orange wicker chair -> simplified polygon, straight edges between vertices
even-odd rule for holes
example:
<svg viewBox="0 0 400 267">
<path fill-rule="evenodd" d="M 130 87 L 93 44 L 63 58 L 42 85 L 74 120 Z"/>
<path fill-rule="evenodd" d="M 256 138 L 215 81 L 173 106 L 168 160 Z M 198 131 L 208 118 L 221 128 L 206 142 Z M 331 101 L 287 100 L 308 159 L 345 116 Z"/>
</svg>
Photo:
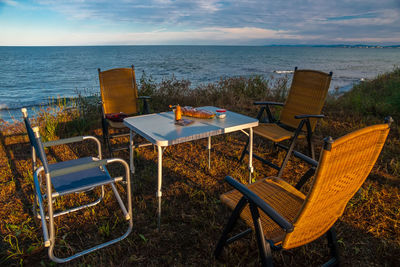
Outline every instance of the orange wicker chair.
<svg viewBox="0 0 400 267">
<path fill-rule="evenodd" d="M 102 103 L 102 125 L 104 142 L 107 146 L 111 157 L 114 151 L 128 149 L 128 147 L 113 148 L 111 145 L 110 139 L 129 135 L 122 121 L 124 117 L 138 115 L 139 111 L 138 99 L 143 100 L 143 113 L 145 114 L 149 113 L 147 100 L 151 98 L 147 96 L 138 96 L 134 67 L 132 64 L 131 68 L 117 68 L 104 71 L 98 70 Z M 119 133 L 111 135 L 109 129 L 113 128 Z M 124 129 L 122 133 L 120 129 Z"/>
<path fill-rule="evenodd" d="M 323 72 L 311 70 L 297 70 L 296 66 L 289 94 L 285 103 L 270 102 L 266 101 L 258 102 L 254 102 L 254 105 L 262 105 L 257 117 L 260 122 L 259 126 L 254 128 L 254 134 L 259 135 L 272 141 L 277 146 L 288 151 L 281 165 L 281 167 L 253 153 L 253 157 L 279 171 L 277 177 L 281 176 L 292 152 L 297 157 L 309 162 L 310 158 L 315 159 L 314 151 L 312 141 L 312 134 L 316 126 L 317 120 L 324 117 L 321 113 L 327 94 L 332 76 L 332 71 L 328 74 Z M 294 150 L 296 140 L 306 138 L 308 142 L 309 157 L 299 152 Z M 276 120 L 272 115 L 269 106 L 283 106 L 279 120 Z M 248 141 L 241 154 L 240 160 L 241 162 L 247 153 Z M 288 139 L 290 145 L 286 146 L 279 143 Z"/>
<path fill-rule="evenodd" d="M 228 176 L 224 179 L 236 189 L 221 195 L 221 201 L 233 210 L 232 214 L 216 247 L 215 254 L 216 258 L 220 255 L 224 246 L 255 230 L 262 264 L 266 266 L 272 266 L 271 250 L 289 249 L 301 246 L 313 241 L 327 233 L 328 241 L 331 251 L 332 259 L 328 261 L 328 265 L 334 265 L 339 263 L 335 232 L 333 226 L 336 221 L 343 213 L 348 202 L 359 189 L 372 169 L 381 151 L 388 134 L 391 118 L 387 118 L 388 123 L 368 127 L 346 135 L 334 141 L 330 137 L 326 138 L 318 165 L 316 161 L 312 164 L 317 167 L 315 177 L 309 193 L 305 195 L 298 190 L 304 183 L 303 178 L 295 188 L 277 177 L 269 177 L 246 186 Z M 240 216 L 251 228 L 235 236 L 228 239 L 228 236 Z"/>
</svg>

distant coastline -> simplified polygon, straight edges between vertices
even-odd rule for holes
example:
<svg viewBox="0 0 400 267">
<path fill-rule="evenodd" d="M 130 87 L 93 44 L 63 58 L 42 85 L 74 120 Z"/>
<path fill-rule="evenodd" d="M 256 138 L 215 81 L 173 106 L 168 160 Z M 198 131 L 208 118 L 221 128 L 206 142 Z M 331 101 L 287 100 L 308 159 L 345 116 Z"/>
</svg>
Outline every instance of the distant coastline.
<svg viewBox="0 0 400 267">
<path fill-rule="evenodd" d="M 155 44 L 147 45 L 121 44 L 114 44 L 112 45 L 48 45 L 50 46 L 42 45 L 35 46 L 23 45 L 8 45 L 4 46 L 0 45 L 0 48 L 30 48 L 39 47 L 37 48 L 46 47 L 62 48 L 75 47 L 129 47 L 305 47 L 303 48 L 309 47 L 332 48 L 400 48 L 400 45 L 384 45 L 352 44 L 281 44 L 247 45 L 227 45 L 217 44 L 213 45 L 209 44 L 204 45 L 196 44 L 183 44 L 163 45 L 159 45 Z"/>
<path fill-rule="evenodd" d="M 347 44 L 325 45 L 304 45 L 298 44 L 290 45 L 274 44 L 272 45 L 264 45 L 267 47 L 318 47 L 337 48 L 400 48 L 400 45 L 375 45 L 357 44 L 353 45 Z"/>
</svg>

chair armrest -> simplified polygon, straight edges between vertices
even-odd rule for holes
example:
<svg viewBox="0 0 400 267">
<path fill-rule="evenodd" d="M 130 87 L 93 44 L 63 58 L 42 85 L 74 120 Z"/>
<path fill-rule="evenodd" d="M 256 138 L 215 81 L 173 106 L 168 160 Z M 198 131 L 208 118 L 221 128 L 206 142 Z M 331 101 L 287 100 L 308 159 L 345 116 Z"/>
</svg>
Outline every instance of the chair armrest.
<svg viewBox="0 0 400 267">
<path fill-rule="evenodd" d="M 252 105 L 275 105 L 282 106 L 285 104 L 280 102 L 264 101 L 257 101 L 252 103 L 254 104 Z"/>
<path fill-rule="evenodd" d="M 49 147 L 66 144 L 78 142 L 80 142 L 84 140 L 84 136 L 76 136 L 78 137 L 74 137 L 62 139 L 52 141 L 44 142 L 43 145 L 45 147 Z"/>
<path fill-rule="evenodd" d="M 314 118 L 323 118 L 326 116 L 322 114 L 303 114 L 301 115 L 297 115 L 293 116 L 296 118 L 294 119 L 299 119 Z"/>
<path fill-rule="evenodd" d="M 257 206 L 268 216 L 276 223 L 286 232 L 292 232 L 294 228 L 293 224 L 288 221 L 269 205 L 253 192 L 242 184 L 237 181 L 231 177 L 226 175 L 225 180 L 227 182 L 233 187 L 245 196 L 248 200 L 252 202 Z"/>
<path fill-rule="evenodd" d="M 76 136 L 78 137 L 74 137 L 62 139 L 51 141 L 45 142 L 43 143 L 43 147 L 49 147 L 53 146 L 66 144 L 78 142 L 81 142 L 85 140 L 89 140 L 90 139 L 95 141 L 97 145 L 98 149 L 98 156 L 100 160 L 101 158 L 102 152 L 101 148 L 101 144 L 99 140 L 96 137 L 92 136 Z"/>
<path fill-rule="evenodd" d="M 151 99 L 151 96 L 138 96 L 138 99 L 147 100 L 147 99 Z"/>
</svg>

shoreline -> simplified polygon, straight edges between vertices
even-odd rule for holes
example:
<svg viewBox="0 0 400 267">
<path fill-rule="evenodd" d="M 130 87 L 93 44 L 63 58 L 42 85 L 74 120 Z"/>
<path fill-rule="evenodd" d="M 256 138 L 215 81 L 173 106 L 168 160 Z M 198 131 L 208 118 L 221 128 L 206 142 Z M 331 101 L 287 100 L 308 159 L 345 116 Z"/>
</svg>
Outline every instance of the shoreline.
<svg viewBox="0 0 400 267">
<path fill-rule="evenodd" d="M 43 102 L 35 104 L 31 104 L 23 105 L 16 107 L 9 108 L 6 103 L 0 103 L 0 121 L 2 120 L 11 123 L 15 121 L 22 121 L 22 115 L 20 111 L 21 108 L 26 108 L 30 114 L 36 114 L 42 109 L 46 109 L 53 106 L 60 101 L 64 102 L 68 106 L 73 105 L 75 101 L 81 97 L 87 100 L 94 99 L 100 100 L 100 97 L 97 95 L 91 95 L 81 96 L 77 94 L 76 96 L 68 97 L 58 97 L 47 101 L 47 103 Z M 360 79 L 358 82 L 354 82 L 338 87 L 338 91 L 336 88 L 331 88 L 329 91 L 330 94 L 342 94 L 351 90 L 353 87 L 361 82 L 365 81 L 364 79 Z M 280 71 L 278 70 L 273 72 L 282 77 L 287 77 L 289 81 L 290 81 L 293 71 Z M 217 81 L 205 84 L 205 86 L 209 86 L 219 82 Z M 201 84 L 189 89 L 194 90 L 203 85 Z M 244 76 L 242 77 L 235 77 L 238 78 L 245 78 Z M 229 79 L 227 76 L 224 80 Z M 274 79 L 279 79 L 278 77 Z"/>
</svg>

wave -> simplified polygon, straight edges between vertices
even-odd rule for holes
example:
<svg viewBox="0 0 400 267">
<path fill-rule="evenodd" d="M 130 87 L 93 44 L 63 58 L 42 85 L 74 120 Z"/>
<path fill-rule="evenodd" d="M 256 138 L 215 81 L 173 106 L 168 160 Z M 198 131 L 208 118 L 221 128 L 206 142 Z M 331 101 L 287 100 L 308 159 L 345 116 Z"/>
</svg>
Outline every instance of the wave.
<svg viewBox="0 0 400 267">
<path fill-rule="evenodd" d="M 295 72 L 292 70 L 275 70 L 272 72 L 279 74 L 290 74 Z"/>
<path fill-rule="evenodd" d="M 14 110 L 18 110 L 22 108 L 29 108 L 27 109 L 46 107 L 51 106 L 55 104 L 57 104 L 57 100 L 52 100 L 46 99 L 48 100 L 44 100 L 36 102 L 30 101 L 30 103 L 24 103 L 4 104 L 0 103 L 0 111 L 6 110 L 10 110 L 10 111 Z M 69 105 L 74 102 L 80 97 L 78 96 L 74 97 L 69 97 L 61 98 L 62 101 L 65 101 L 65 105 Z M 89 100 L 95 100 L 95 102 L 98 98 L 97 96 L 93 96 L 89 95 L 90 96 L 82 96 L 82 98 Z"/>
<path fill-rule="evenodd" d="M 44 105 L 45 104 L 27 104 L 21 105 L 9 106 L 6 104 L 0 104 L 0 111 L 5 110 L 18 110 L 24 107 L 27 108 L 40 107 Z"/>
</svg>

